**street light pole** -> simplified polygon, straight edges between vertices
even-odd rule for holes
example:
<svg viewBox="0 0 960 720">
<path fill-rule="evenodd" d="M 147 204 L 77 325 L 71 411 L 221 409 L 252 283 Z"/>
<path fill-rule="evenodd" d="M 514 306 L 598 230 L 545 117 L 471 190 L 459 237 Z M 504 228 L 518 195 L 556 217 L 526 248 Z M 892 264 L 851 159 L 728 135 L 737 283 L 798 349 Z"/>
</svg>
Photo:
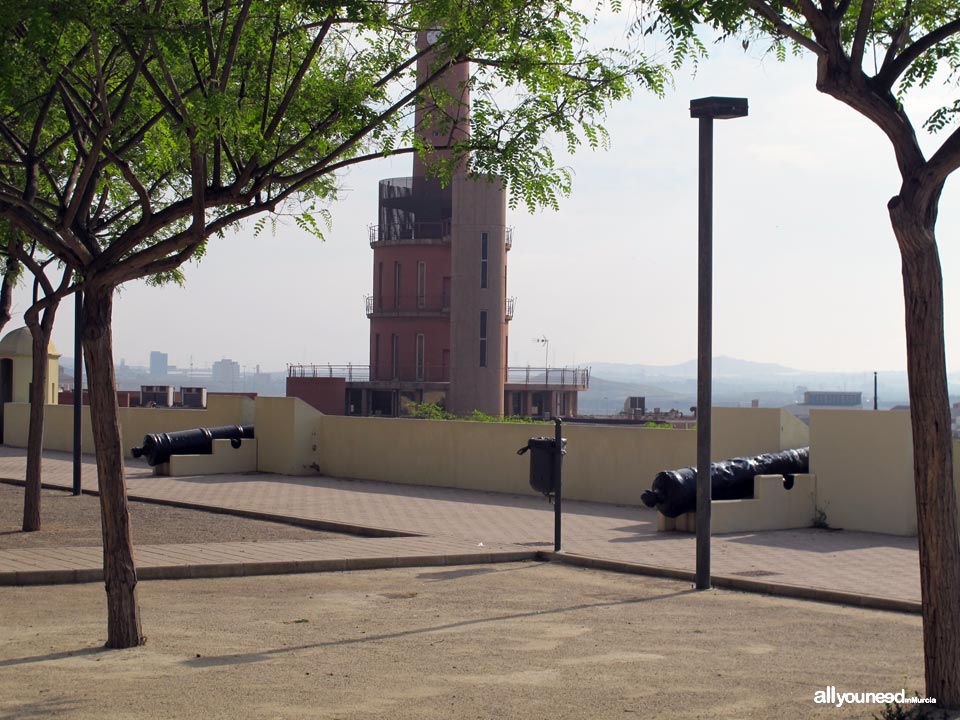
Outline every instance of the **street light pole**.
<svg viewBox="0 0 960 720">
<path fill-rule="evenodd" d="M 713 120 L 747 116 L 748 104 L 746 98 L 708 97 L 692 100 L 690 104 L 691 117 L 699 120 L 698 223 L 698 348 L 697 445 L 696 540 L 696 589 L 709 589 L 711 585 L 710 577 L 711 495 L 711 480 L 712 476 L 711 453 L 712 355 L 712 244 L 713 186 Z"/>
<path fill-rule="evenodd" d="M 82 490 L 81 455 L 82 411 L 82 392 L 83 352 L 81 338 L 83 291 L 78 289 L 75 293 L 75 326 L 74 349 L 74 395 L 73 418 L 73 464 L 72 489 L 74 495 L 80 495 Z"/>
</svg>

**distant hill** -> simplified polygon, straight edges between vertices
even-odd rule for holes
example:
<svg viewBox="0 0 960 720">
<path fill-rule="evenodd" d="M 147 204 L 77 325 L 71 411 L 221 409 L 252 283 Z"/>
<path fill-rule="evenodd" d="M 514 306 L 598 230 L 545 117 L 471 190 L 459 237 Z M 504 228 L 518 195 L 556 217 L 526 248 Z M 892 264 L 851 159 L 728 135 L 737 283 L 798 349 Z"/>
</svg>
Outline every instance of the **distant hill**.
<svg viewBox="0 0 960 720">
<path fill-rule="evenodd" d="M 642 377 L 657 378 L 661 377 L 674 378 L 696 378 L 698 362 L 694 359 L 683 363 L 672 365 L 623 364 L 613 363 L 588 363 L 596 374 L 610 378 L 633 378 Z M 799 370 L 772 363 L 761 363 L 724 356 L 718 356 L 713 359 L 713 377 L 734 376 L 783 375 L 795 375 L 804 373 Z"/>
<path fill-rule="evenodd" d="M 873 372 L 816 372 L 801 370 L 773 363 L 762 363 L 722 356 L 713 359 L 713 400 L 715 405 L 749 406 L 752 400 L 758 400 L 761 407 L 780 407 L 800 401 L 804 390 L 836 390 L 861 392 L 865 406 L 873 405 Z M 687 411 L 696 401 L 696 360 L 672 365 L 653 365 L 597 362 L 588 364 L 591 368 L 591 389 L 580 396 L 580 409 L 583 414 L 614 414 L 621 411 L 626 397 L 633 395 L 646 397 L 646 407 Z M 907 373 L 900 371 L 881 371 L 878 376 L 878 396 L 882 407 L 908 403 Z M 960 373 L 949 373 L 952 394 L 960 392 Z"/>
<path fill-rule="evenodd" d="M 686 392 L 676 392 L 644 383 L 628 382 L 607 379 L 591 373 L 590 390 L 580 393 L 578 403 L 579 413 L 583 415 L 599 415 L 614 414 L 622 410 L 626 398 L 632 396 L 645 396 L 648 408 L 660 407 L 665 410 L 674 407 L 681 408 L 686 403 L 686 408 L 690 406 L 686 399 Z"/>
</svg>

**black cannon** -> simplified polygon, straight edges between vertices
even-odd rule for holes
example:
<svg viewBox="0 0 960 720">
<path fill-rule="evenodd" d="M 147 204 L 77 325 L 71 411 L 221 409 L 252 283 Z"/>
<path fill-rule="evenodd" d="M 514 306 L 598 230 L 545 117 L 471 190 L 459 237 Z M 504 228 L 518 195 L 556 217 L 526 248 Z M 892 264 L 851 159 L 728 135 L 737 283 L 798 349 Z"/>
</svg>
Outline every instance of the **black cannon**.
<svg viewBox="0 0 960 720">
<path fill-rule="evenodd" d="M 251 439 L 255 438 L 253 425 L 229 425 L 164 433 L 149 434 L 144 437 L 142 446 L 132 448 L 131 452 L 134 458 L 145 457 L 150 467 L 167 462 L 171 455 L 184 455 L 211 454 L 213 439 L 229 439 L 233 448 L 239 448 L 243 439 Z"/>
<path fill-rule="evenodd" d="M 751 498 L 754 492 L 754 478 L 759 475 L 783 475 L 785 488 L 790 489 L 793 485 L 793 475 L 809 472 L 809 447 L 749 457 L 737 458 L 712 464 L 712 500 L 725 500 Z M 674 518 L 696 509 L 696 467 L 659 472 L 654 479 L 652 488 L 642 493 L 641 500 L 648 507 L 655 508 L 666 517 Z"/>
</svg>

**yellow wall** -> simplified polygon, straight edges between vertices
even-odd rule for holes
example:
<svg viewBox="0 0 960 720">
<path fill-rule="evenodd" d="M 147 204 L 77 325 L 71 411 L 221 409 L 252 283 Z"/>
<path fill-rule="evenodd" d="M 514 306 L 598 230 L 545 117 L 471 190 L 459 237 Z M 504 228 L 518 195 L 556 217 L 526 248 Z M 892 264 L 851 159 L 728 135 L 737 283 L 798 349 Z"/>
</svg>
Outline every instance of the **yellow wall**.
<svg viewBox="0 0 960 720">
<path fill-rule="evenodd" d="M 916 508 L 913 477 L 912 436 L 909 411 L 871 411 L 833 409 L 810 411 L 811 448 L 811 471 L 817 475 L 817 505 L 825 513 L 828 525 L 839 528 L 903 535 L 916 535 Z"/>
<path fill-rule="evenodd" d="M 208 410 L 120 408 L 125 453 L 147 433 L 254 422 L 256 426 L 256 467 L 259 471 L 293 475 L 326 474 L 330 476 L 519 493 L 533 493 L 528 484 L 529 455 L 515 455 L 531 436 L 553 436 L 554 424 L 540 425 L 325 416 L 296 398 L 210 396 Z M 909 413 L 846 410 L 812 411 L 810 429 L 779 409 L 714 408 L 712 453 L 715 460 L 811 445 L 811 473 L 815 475 L 816 503 L 832 527 L 906 535 L 917 534 Z M 564 428 L 569 450 L 564 462 L 564 497 L 635 505 L 658 471 L 695 464 L 697 431 L 567 424 Z M 72 449 L 72 406 L 49 405 L 46 409 L 45 448 L 66 451 Z M 6 445 L 25 447 L 30 406 L 24 403 L 7 403 L 3 416 Z M 93 452 L 88 409 L 84 408 L 83 451 Z M 954 442 L 954 479 L 960 488 L 960 442 Z"/>
<path fill-rule="evenodd" d="M 213 426 L 252 423 L 254 415 L 254 403 L 252 399 L 242 396 L 209 395 L 207 409 L 159 408 L 120 408 L 119 413 L 125 457 L 131 458 L 130 447 L 141 444 L 144 436 L 150 433 L 168 432 Z M 45 409 L 44 447 L 49 450 L 71 451 L 73 446 L 73 405 L 47 405 Z M 4 444 L 15 447 L 26 447 L 29 418 L 29 403 L 7 403 L 4 409 Z M 82 408 L 82 431 L 81 448 L 84 453 L 93 453 L 93 442 L 90 427 L 89 406 Z"/>
<path fill-rule="evenodd" d="M 160 464 L 154 468 L 155 475 L 182 477 L 201 475 L 250 473 L 257 471 L 257 439 L 243 439 L 239 448 L 234 448 L 229 440 L 213 440 L 210 455 L 172 455 L 167 463 Z"/>
<path fill-rule="evenodd" d="M 334 416 L 322 416 L 316 424 L 320 449 L 315 459 L 320 472 L 330 476 L 519 493 L 532 493 L 528 485 L 529 455 L 517 456 L 515 451 L 525 445 L 529 436 L 554 436 L 554 425 L 461 422 Z M 696 453 L 696 431 L 572 424 L 563 426 L 569 449 L 563 465 L 564 498 L 639 505 L 639 494 L 650 486 L 657 472 L 694 464 Z M 719 459 L 784 449 L 784 425 L 796 433 L 780 409 L 715 408 L 713 424 L 713 457 Z"/>
<path fill-rule="evenodd" d="M 12 401 L 16 403 L 29 403 L 29 391 L 32 380 L 32 356 L 8 356 L 12 363 L 12 384 L 11 393 Z M 48 357 L 48 372 L 46 392 L 46 400 L 48 404 L 56 404 L 58 400 L 59 364 L 59 355 Z"/>
<path fill-rule="evenodd" d="M 258 444 L 257 469 L 262 472 L 296 475 L 314 474 L 320 472 L 317 460 L 319 455 L 318 432 L 320 418 L 327 417 L 298 398 L 286 397 L 256 397 L 256 433 Z"/>
</svg>

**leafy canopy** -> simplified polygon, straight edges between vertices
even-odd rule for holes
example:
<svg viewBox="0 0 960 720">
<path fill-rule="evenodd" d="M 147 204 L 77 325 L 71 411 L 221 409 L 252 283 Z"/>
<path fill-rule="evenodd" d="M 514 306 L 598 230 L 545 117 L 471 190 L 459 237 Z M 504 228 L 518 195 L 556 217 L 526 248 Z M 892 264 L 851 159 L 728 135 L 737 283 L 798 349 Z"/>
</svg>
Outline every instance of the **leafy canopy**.
<svg viewBox="0 0 960 720">
<path fill-rule="evenodd" d="M 570 148 L 604 143 L 603 114 L 608 104 L 629 94 L 637 81 L 661 92 L 665 71 L 612 49 L 591 49 L 585 35 L 592 20 L 563 0 L 420 0 L 416 2 L 297 0 L 281 3 L 268 0 L 154 0 L 1 0 L 0 21 L 4 47 L 0 57 L 0 216 L 83 276 L 85 284 L 112 286 L 137 277 L 178 280 L 180 264 L 202 252 L 207 238 L 254 214 L 283 211 L 294 213 L 303 227 L 319 235 L 324 205 L 336 197 L 335 171 L 355 163 L 389 154 L 423 152 L 411 123 L 418 102 L 448 103 L 427 82 L 458 63 L 470 63 L 471 133 L 453 143 L 451 161 L 435 169 L 443 177 L 460 161 L 474 174 L 502 176 L 514 195 L 529 206 L 552 205 L 569 189 L 569 174 L 555 165 L 548 141 L 558 134 Z M 416 32 L 430 27 L 442 29 L 427 81 L 416 84 Z"/>
<path fill-rule="evenodd" d="M 960 4 L 947 0 L 701 0 L 663 0 L 657 4 L 640 1 L 637 27 L 647 33 L 663 33 L 677 53 L 686 57 L 702 55 L 703 46 L 696 43 L 696 32 L 705 25 L 725 36 L 739 38 L 745 47 L 761 43 L 783 61 L 788 52 L 810 51 L 819 58 L 817 87 L 852 106 L 879 125 L 889 135 L 898 135 L 888 119 L 880 120 L 883 111 L 895 111 L 910 133 L 914 132 L 901 104 L 908 91 L 939 83 L 955 87 L 960 77 Z M 929 131 L 938 132 L 951 127 L 960 111 L 960 99 L 934 110 L 921 124 Z"/>
</svg>

